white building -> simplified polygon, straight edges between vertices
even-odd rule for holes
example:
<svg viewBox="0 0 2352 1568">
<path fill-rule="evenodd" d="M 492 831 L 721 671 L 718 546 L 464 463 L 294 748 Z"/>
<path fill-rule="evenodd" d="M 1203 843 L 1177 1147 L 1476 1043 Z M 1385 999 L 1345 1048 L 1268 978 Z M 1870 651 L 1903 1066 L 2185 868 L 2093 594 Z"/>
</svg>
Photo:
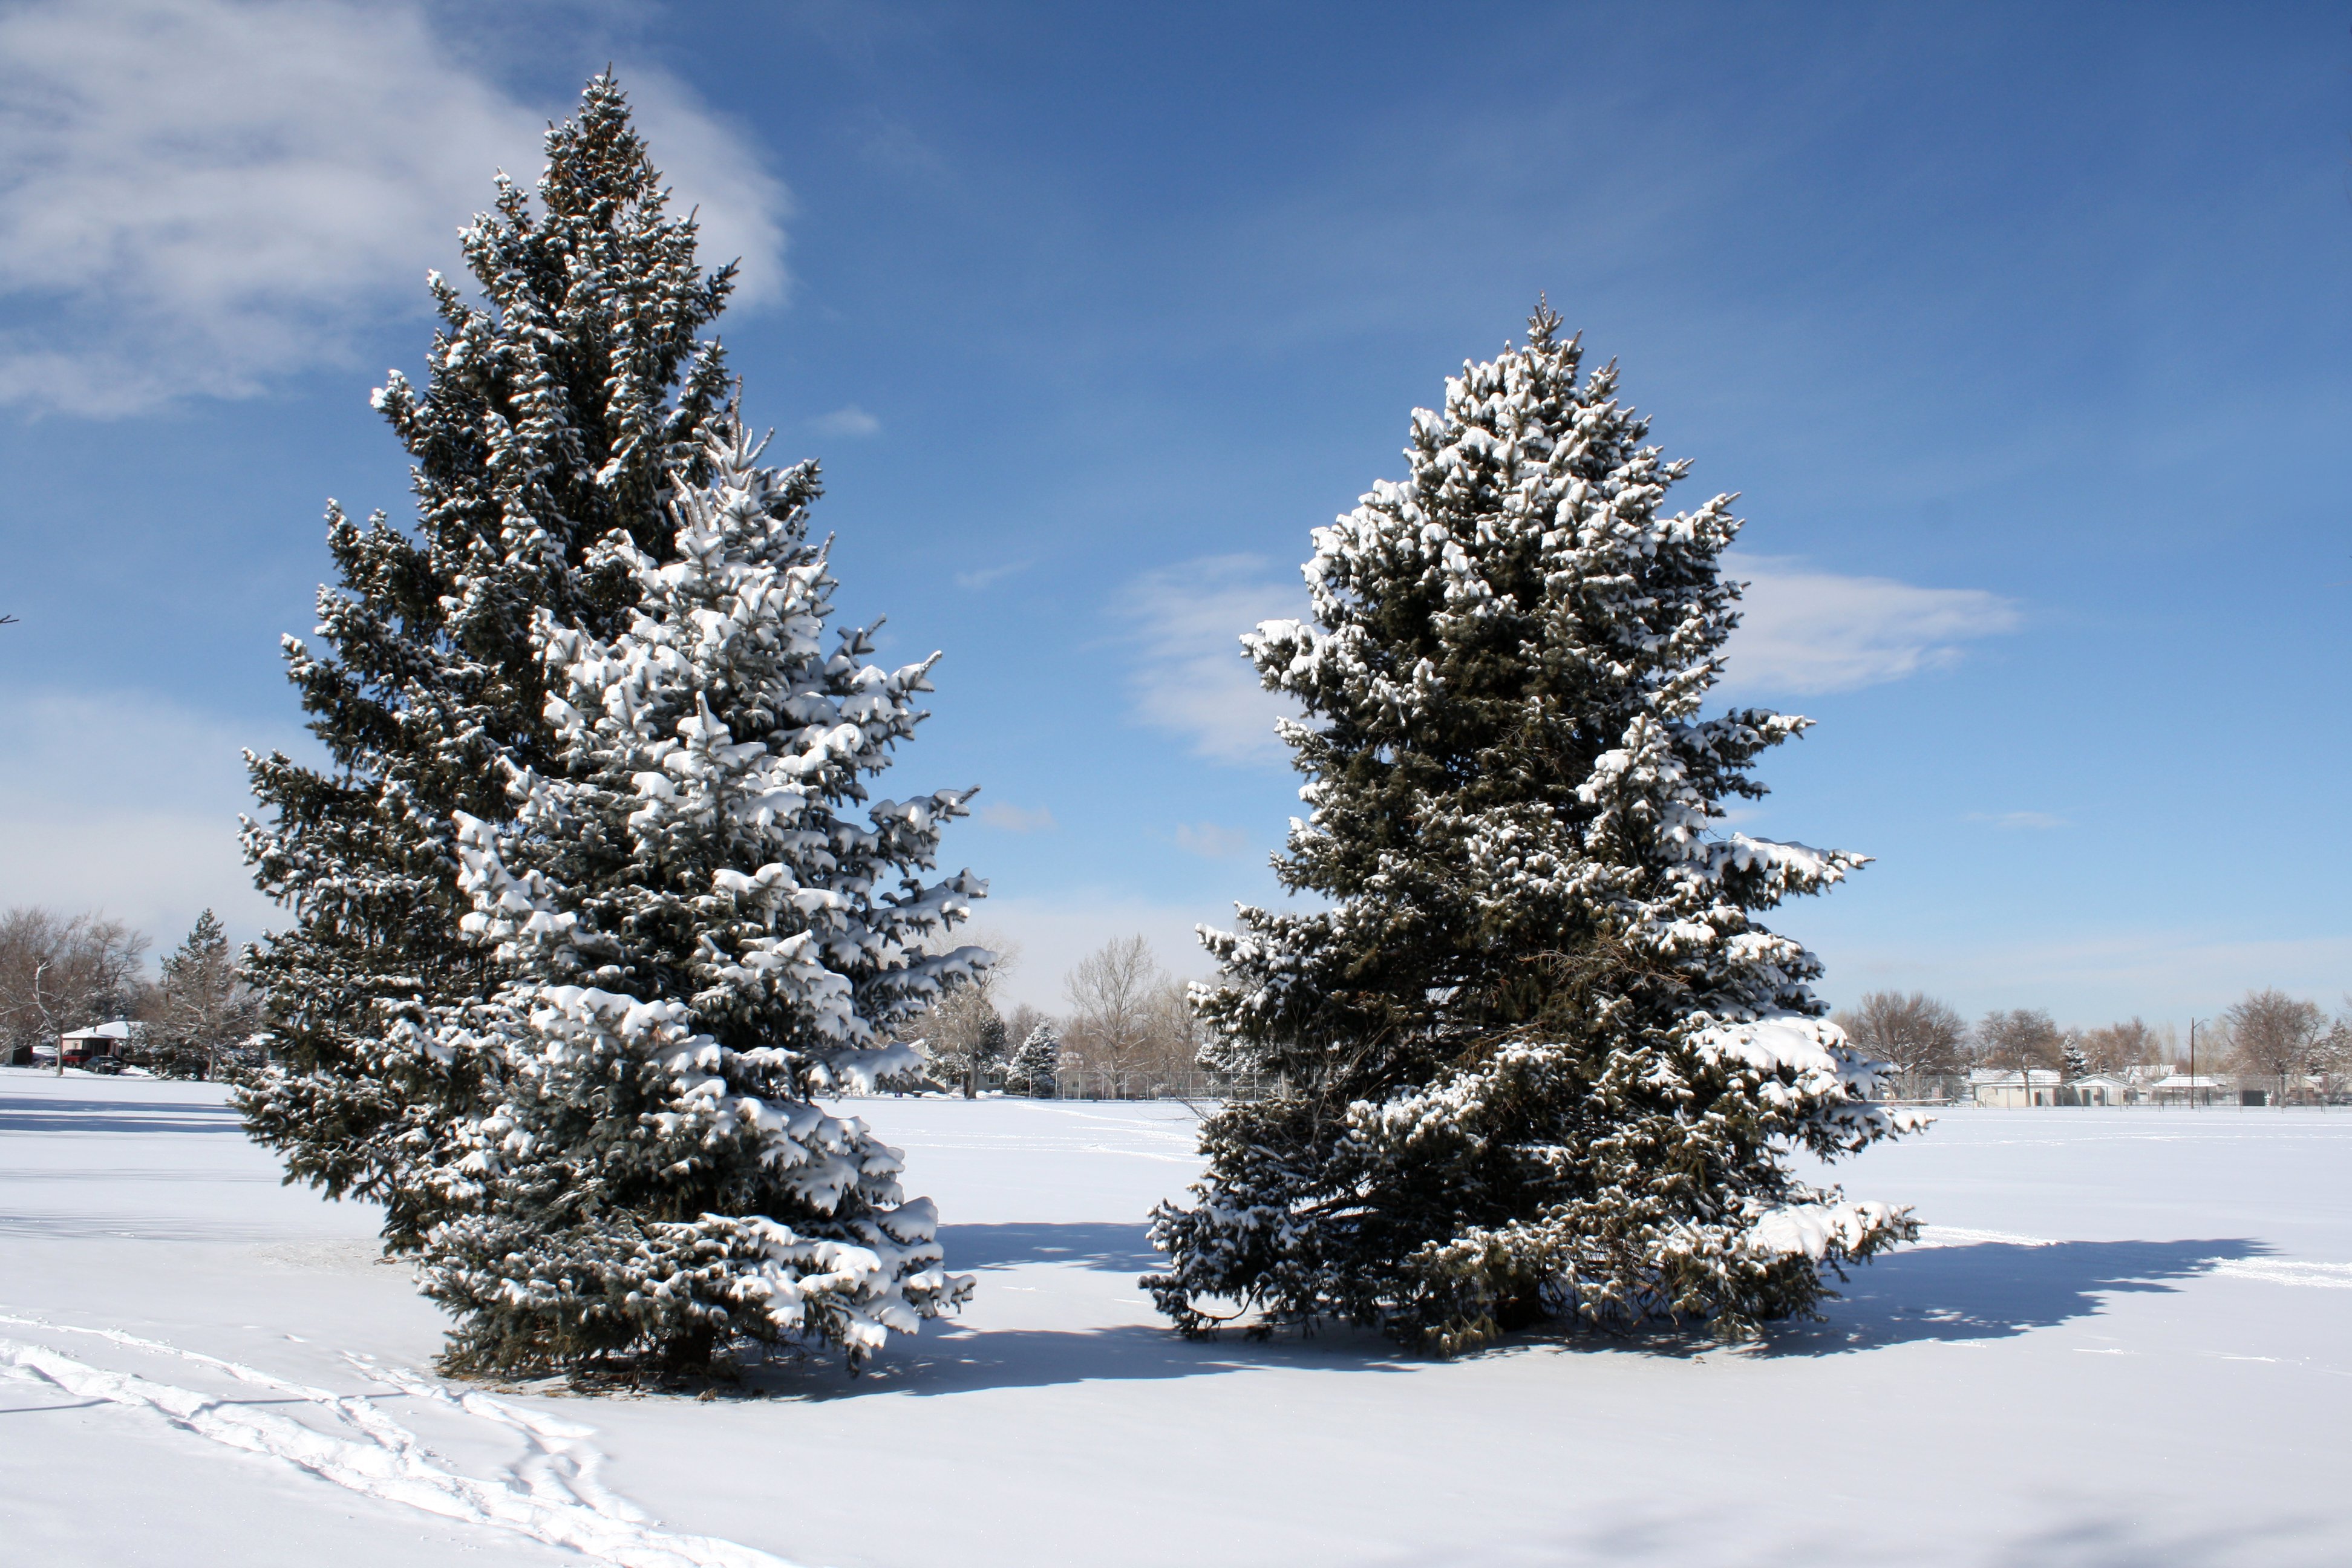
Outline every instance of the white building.
<svg viewBox="0 0 2352 1568">
<path fill-rule="evenodd" d="M 2022 1072 L 1979 1068 L 1969 1072 L 1969 1087 L 1973 1102 L 1979 1107 L 2013 1108 L 2054 1104 L 2060 1084 L 2060 1074 L 2053 1069 L 2033 1068 Z"/>
<path fill-rule="evenodd" d="M 2232 1093 L 2232 1086 L 2221 1078 L 2205 1075 L 2191 1076 L 2176 1072 L 2150 1085 L 2149 1093 L 2158 1104 L 2215 1104 Z"/>
</svg>

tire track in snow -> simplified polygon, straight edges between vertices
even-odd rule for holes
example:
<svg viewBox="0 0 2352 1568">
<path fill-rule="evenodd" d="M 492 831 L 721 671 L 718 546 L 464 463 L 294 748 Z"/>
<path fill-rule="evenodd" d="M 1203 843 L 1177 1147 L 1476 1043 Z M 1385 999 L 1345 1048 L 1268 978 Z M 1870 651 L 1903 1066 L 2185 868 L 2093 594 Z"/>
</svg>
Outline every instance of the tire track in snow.
<svg viewBox="0 0 2352 1568">
<path fill-rule="evenodd" d="M 112 1330 L 81 1328 L 0 1314 L 0 1324 L 100 1338 L 121 1347 L 178 1359 L 311 1405 L 332 1417 L 351 1436 L 320 1430 L 287 1416 L 131 1373 L 107 1371 L 43 1345 L 0 1338 L 0 1370 L 23 1380 L 46 1382 L 77 1397 L 104 1401 L 159 1415 L 174 1426 L 237 1450 L 282 1460 L 352 1491 L 448 1519 L 506 1530 L 623 1568 L 795 1568 L 781 1558 L 721 1539 L 670 1533 L 600 1482 L 604 1455 L 588 1444 L 593 1428 L 508 1405 L 474 1391 L 457 1394 L 413 1373 L 346 1354 L 354 1366 L 377 1382 L 520 1435 L 530 1452 L 503 1476 L 482 1479 L 458 1473 L 365 1394 L 341 1395 L 288 1381 L 250 1367 Z"/>
</svg>

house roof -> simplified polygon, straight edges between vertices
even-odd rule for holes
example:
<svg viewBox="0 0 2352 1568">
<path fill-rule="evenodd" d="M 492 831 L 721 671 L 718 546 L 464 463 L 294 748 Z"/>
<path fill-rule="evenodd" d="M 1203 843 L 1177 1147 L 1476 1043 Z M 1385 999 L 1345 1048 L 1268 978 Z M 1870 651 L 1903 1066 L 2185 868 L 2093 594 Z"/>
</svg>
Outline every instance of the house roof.
<svg viewBox="0 0 2352 1568">
<path fill-rule="evenodd" d="M 130 1037 L 132 1026 L 128 1021 L 117 1020 L 63 1034 L 60 1037 L 65 1040 L 76 1040 L 103 1038 L 115 1039 L 126 1039 Z"/>
</svg>

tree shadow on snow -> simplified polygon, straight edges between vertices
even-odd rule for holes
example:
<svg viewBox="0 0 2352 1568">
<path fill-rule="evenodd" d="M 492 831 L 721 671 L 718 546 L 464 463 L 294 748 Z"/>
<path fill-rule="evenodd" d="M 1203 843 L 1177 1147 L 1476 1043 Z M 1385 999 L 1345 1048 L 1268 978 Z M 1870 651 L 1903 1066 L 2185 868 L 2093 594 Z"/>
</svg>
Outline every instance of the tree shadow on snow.
<svg viewBox="0 0 2352 1568">
<path fill-rule="evenodd" d="M 1063 1264 L 1129 1276 L 1154 1271 L 1166 1260 L 1148 1241 L 1148 1226 L 1139 1224 L 1089 1223 L 1020 1223 L 1013 1224 L 942 1226 L 938 1234 L 951 1272 L 980 1271 L 1033 1264 Z"/>
<path fill-rule="evenodd" d="M 973 1330 L 950 1322 L 927 1325 L 919 1340 L 891 1345 L 856 1380 L 845 1380 L 836 1364 L 757 1368 L 744 1378 L 748 1388 L 779 1397 L 826 1399 L 896 1394 L 927 1396 L 1095 1382 L 1147 1382 L 1271 1369 L 1390 1373 L 1410 1372 L 1416 1363 L 1379 1337 L 1343 1329 L 1303 1336 L 1289 1332 L 1261 1342 L 1238 1334 L 1190 1342 L 1164 1324 L 1122 1324 L 1086 1330 Z"/>
<path fill-rule="evenodd" d="M 928 1396 L 1000 1389 L 1104 1382 L 1155 1381 L 1272 1368 L 1402 1373 L 1416 1363 L 1379 1336 L 1337 1325 L 1306 1336 L 1289 1331 L 1261 1342 L 1232 1331 L 1207 1341 L 1188 1341 L 1162 1323 L 1131 1323 L 1067 1330 L 971 1328 L 952 1318 L 928 1324 L 913 1341 L 896 1339 L 854 1380 L 845 1378 L 836 1361 L 822 1357 L 751 1368 L 744 1376 L 744 1390 L 779 1397 L 821 1400 L 896 1394 Z M 1147 1226 L 1130 1223 L 949 1225 L 939 1231 L 950 1271 L 980 1273 L 984 1292 L 989 1271 L 1040 1264 L 1071 1266 L 1133 1279 L 1165 1262 L 1147 1242 Z"/>
<path fill-rule="evenodd" d="M 281 1242 L 289 1239 L 284 1226 L 173 1215 L 45 1214 L 0 1211 L 0 1239 L 81 1240 L 130 1239 L 139 1241 L 202 1243 Z"/>
<path fill-rule="evenodd" d="M 1900 1251 L 1853 1270 L 1822 1323 L 1773 1323 L 1741 1353 L 1772 1357 L 1828 1355 L 1905 1343 L 2005 1338 L 2098 1314 L 2116 1293 L 2169 1292 L 2222 1262 L 2263 1256 L 2270 1249 L 2252 1239 L 2225 1238 L 2176 1241 L 2064 1242 L 2032 1246 L 1994 1242 Z M 1187 1341 L 1164 1325 L 1146 1323 L 1066 1330 L 975 1330 L 951 1319 L 926 1325 L 919 1339 L 895 1341 L 854 1381 L 827 1358 L 753 1368 L 744 1379 L 745 1393 L 819 1401 L 890 1394 L 930 1395 L 1096 1382 L 1150 1381 L 1273 1369 L 1402 1373 L 1441 1363 L 1405 1352 L 1376 1334 L 1335 1324 L 1256 1342 L 1231 1330 L 1209 1341 Z M 1025 1265 L 1061 1264 L 1133 1278 L 1160 1263 L 1139 1224 L 1011 1224 L 942 1226 L 950 1269 L 986 1272 Z M 1482 1360 L 1538 1351 L 1643 1352 L 1677 1358 L 1720 1352 L 1725 1347 L 1699 1325 L 1618 1335 L 1551 1325 L 1455 1359 Z"/>
<path fill-rule="evenodd" d="M 0 1095 L 0 1132 L 118 1133 L 202 1132 L 243 1135 L 242 1121 L 237 1112 L 226 1105 L 203 1101 L 145 1101 L 99 1100 L 69 1100 Z"/>
<path fill-rule="evenodd" d="M 2004 1338 L 2101 1313 L 2112 1294 L 2172 1292 L 2184 1281 L 2209 1273 L 2216 1264 L 2263 1256 L 2271 1248 L 2247 1237 L 2164 1241 L 2070 1241 L 2034 1245 L 1992 1242 L 1900 1250 L 1850 1271 L 1837 1300 L 1825 1304 L 1826 1322 L 1772 1324 L 1752 1352 L 1766 1355 L 1820 1355 L 1902 1343 Z"/>
</svg>

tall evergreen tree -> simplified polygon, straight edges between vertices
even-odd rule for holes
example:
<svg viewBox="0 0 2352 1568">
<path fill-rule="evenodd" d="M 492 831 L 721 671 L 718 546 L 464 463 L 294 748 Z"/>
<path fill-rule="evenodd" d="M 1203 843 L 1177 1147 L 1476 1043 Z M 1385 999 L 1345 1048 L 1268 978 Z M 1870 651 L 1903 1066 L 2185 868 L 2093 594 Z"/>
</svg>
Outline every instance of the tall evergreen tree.
<svg viewBox="0 0 2352 1568">
<path fill-rule="evenodd" d="M 599 549 L 639 584 L 639 605 L 609 640 L 537 612 L 536 634 L 557 745 L 546 772 L 509 763 L 509 821 L 457 816 L 469 935 L 494 947 L 507 983 L 490 997 L 445 1008 L 421 1048 L 486 1087 L 431 1179 L 451 1213 L 425 1236 L 426 1290 L 459 1314 L 450 1364 L 500 1373 L 566 1365 L 608 1351 L 692 1369 L 741 1341 L 828 1342 L 857 1360 L 969 1289 L 941 1272 L 932 1205 L 900 1193 L 898 1154 L 815 1100 L 921 1072 L 921 1057 L 894 1037 L 909 1018 L 987 968 L 984 950 L 927 951 L 984 889 L 966 873 L 925 885 L 945 823 L 962 813 L 970 790 L 868 803 L 865 785 L 924 715 L 913 705 L 937 657 L 891 672 L 866 664 L 873 639 L 859 628 L 820 648 L 834 582 L 804 531 L 815 466 L 765 470 L 741 438 L 713 447 L 708 484 L 679 487 L 674 542 L 659 558 L 616 535 Z"/>
<path fill-rule="evenodd" d="M 1880 1068 L 1847 1045 L 1807 987 L 1821 966 L 1801 945 L 1757 925 L 1753 913 L 1838 880 L 1863 858 L 1720 832 L 1726 797 L 1761 795 L 1751 763 L 1809 721 L 1748 709 L 1702 719 L 1738 598 L 1718 564 L 1738 527 L 1726 496 L 1671 515 L 1661 505 L 1687 466 L 1644 444 L 1647 424 L 1616 402 L 1614 365 L 1580 376 L 1580 350 L 1539 307 L 1528 342 L 1448 382 L 1443 413 L 1415 413 L 1404 483 L 1382 483 L 1316 540 L 1307 568 L 1316 623 L 1267 622 L 1243 641 L 1265 686 L 1297 700 L 1307 721 L 1283 724 L 1311 816 L 1293 826 L 1279 877 L 1328 906 L 1297 914 L 1243 908 L 1239 932 L 1202 931 L 1223 973 L 1197 1000 L 1214 1031 L 1211 1065 L 1279 1076 L 1280 1094 L 1222 1110 L 1203 1128 L 1209 1168 L 1191 1206 L 1161 1205 L 1153 1231 L 1170 1266 L 1147 1280 L 1161 1309 L 1192 1333 L 1254 1314 L 1253 1328 L 1337 1317 L 1449 1352 L 1549 1314 L 1619 1323 L 1657 1315 L 1709 1319 L 1726 1334 L 1815 1307 L 1833 1269 L 1913 1233 L 1906 1212 L 1812 1187 L 1789 1170 L 1786 1149 L 1849 1152 L 1908 1124 L 1870 1100 Z"/>
<path fill-rule="evenodd" d="M 373 399 L 413 458 L 414 531 L 376 516 L 358 526 L 330 503 L 328 541 L 341 580 L 320 594 L 320 648 L 287 638 L 288 668 L 330 763 L 315 769 L 278 754 L 248 760 L 267 823 L 248 823 L 245 846 L 260 888 L 293 910 L 293 925 L 265 941 L 252 964 L 281 1065 L 241 1100 L 249 1131 L 284 1156 L 289 1178 L 385 1204 L 387 1244 L 414 1249 L 434 1220 L 435 1193 L 417 1178 L 480 1091 L 467 1063 L 441 1061 L 415 1046 L 444 1007 L 492 994 L 501 980 L 493 952 L 461 940 L 457 816 L 508 816 L 507 765 L 542 766 L 554 743 L 532 632 L 539 613 L 598 637 L 618 629 L 639 588 L 612 541 L 662 559 L 675 547 L 661 506 L 675 483 L 707 479 L 705 454 L 725 425 L 728 384 L 720 346 L 699 338 L 730 291 L 732 267 L 707 275 L 697 265 L 694 220 L 675 216 L 610 76 L 589 83 L 577 118 L 550 129 L 537 200 L 501 176 L 495 208 L 464 231 L 463 247 L 481 303 L 436 274 L 429 282 L 441 319 L 422 391 L 395 371 Z"/>
</svg>

